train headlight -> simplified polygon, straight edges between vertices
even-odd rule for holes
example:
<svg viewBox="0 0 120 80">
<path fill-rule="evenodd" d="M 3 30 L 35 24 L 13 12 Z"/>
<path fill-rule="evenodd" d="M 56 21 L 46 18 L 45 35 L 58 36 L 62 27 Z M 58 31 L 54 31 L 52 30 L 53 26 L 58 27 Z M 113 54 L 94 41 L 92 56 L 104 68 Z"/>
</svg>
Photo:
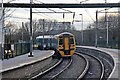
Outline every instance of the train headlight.
<svg viewBox="0 0 120 80">
<path fill-rule="evenodd" d="M 11 50 L 8 50 L 8 52 L 11 52 Z"/>
<path fill-rule="evenodd" d="M 35 43 L 34 47 L 38 47 L 37 43 L 36 45 Z"/>
<path fill-rule="evenodd" d="M 5 50 L 6 55 L 7 54 L 7 50 Z"/>
<path fill-rule="evenodd" d="M 45 49 L 46 45 L 46 44 L 44 44 L 43 46 Z"/>
</svg>

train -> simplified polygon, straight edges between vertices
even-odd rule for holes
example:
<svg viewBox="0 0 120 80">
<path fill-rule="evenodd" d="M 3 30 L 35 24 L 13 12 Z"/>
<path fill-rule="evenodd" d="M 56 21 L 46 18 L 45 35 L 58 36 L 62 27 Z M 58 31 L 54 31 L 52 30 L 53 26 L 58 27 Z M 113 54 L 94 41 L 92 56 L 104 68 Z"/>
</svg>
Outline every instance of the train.
<svg viewBox="0 0 120 80">
<path fill-rule="evenodd" d="M 58 57 L 56 56 L 63 57 L 71 57 L 74 53 L 76 49 L 76 44 L 75 37 L 72 33 L 66 32 L 61 33 L 56 35 L 48 35 L 40 36 L 36 37 L 36 40 L 37 48 L 41 50 L 50 50 L 48 49 L 53 50 L 55 51 L 54 57 Z"/>
<path fill-rule="evenodd" d="M 51 49 L 52 45 L 52 41 L 53 37 L 52 35 L 43 35 L 45 36 L 40 36 L 36 37 L 36 41 L 37 49 L 42 50 L 47 50 Z"/>
</svg>

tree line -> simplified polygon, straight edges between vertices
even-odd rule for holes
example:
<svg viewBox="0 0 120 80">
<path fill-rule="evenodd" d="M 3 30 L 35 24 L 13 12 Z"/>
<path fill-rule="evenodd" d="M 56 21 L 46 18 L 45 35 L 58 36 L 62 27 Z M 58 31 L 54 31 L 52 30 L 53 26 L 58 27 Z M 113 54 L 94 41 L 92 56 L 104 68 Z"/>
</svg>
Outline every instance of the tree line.
<svg viewBox="0 0 120 80">
<path fill-rule="evenodd" d="M 59 22 L 55 20 L 39 19 L 37 20 L 33 20 L 32 25 L 33 23 L 33 39 L 34 43 L 35 41 L 36 36 L 43 35 L 43 30 L 44 32 L 44 34 L 53 34 L 65 31 L 69 31 L 73 33 L 76 37 L 77 43 L 79 45 L 83 45 L 94 46 L 95 44 L 95 36 L 96 26 L 96 22 L 93 23 L 88 25 L 87 28 L 88 29 L 83 30 L 83 44 L 81 41 L 82 36 L 81 38 L 82 31 L 76 31 L 75 26 L 72 25 L 71 22 Z M 118 43 L 120 43 L 118 39 L 119 39 L 118 35 L 120 22 L 120 15 L 118 14 L 108 14 L 107 16 L 108 20 L 107 18 L 108 21 L 107 22 L 105 16 L 101 16 L 98 20 L 97 35 L 98 35 L 97 40 L 98 38 L 98 46 L 106 47 L 106 40 L 107 34 L 106 36 L 107 30 L 106 24 L 107 26 L 108 24 L 108 29 L 109 37 L 108 35 L 109 41 L 109 47 L 119 48 L 118 47 Z M 28 22 L 24 22 L 23 28 L 22 25 L 21 27 L 22 23 L 21 22 L 21 25 L 20 25 L 16 25 L 15 23 L 9 21 L 6 25 L 10 30 L 9 31 L 11 32 L 7 33 L 6 32 L 5 43 L 15 43 L 20 41 L 18 40 L 22 40 L 22 32 L 23 34 L 23 41 L 29 42 L 30 25 L 29 20 Z M 17 27 L 19 28 L 16 28 Z"/>
<path fill-rule="evenodd" d="M 93 23 L 88 26 L 86 30 L 84 30 L 84 45 L 95 45 L 95 35 L 96 35 L 95 31 L 97 30 L 97 36 L 98 42 L 98 46 L 107 47 L 119 48 L 118 47 L 119 40 L 119 36 L 118 31 L 119 33 L 118 29 L 119 30 L 120 19 L 120 15 L 118 14 L 108 14 L 107 17 L 108 18 L 107 21 L 105 16 L 101 16 L 98 20 L 98 27 L 96 27 L 96 22 Z M 108 27 L 108 46 L 106 45 L 107 39 L 107 25 Z"/>
<path fill-rule="evenodd" d="M 39 19 L 37 20 L 33 20 L 32 24 L 33 28 L 33 38 L 35 41 L 36 36 L 41 35 L 43 34 L 43 30 L 45 34 L 46 34 L 51 31 L 56 31 L 60 30 L 58 31 L 62 30 L 60 31 L 69 30 L 75 30 L 75 27 L 70 23 L 72 22 L 60 22 L 53 20 L 53 21 L 51 20 L 43 19 Z M 18 27 L 20 28 L 16 29 L 17 25 L 12 22 L 8 22 L 6 25 L 6 27 L 10 29 L 9 31 L 10 32 L 5 35 L 5 43 L 14 43 L 18 42 L 22 40 L 22 35 L 23 37 L 23 41 L 27 41 L 27 42 L 29 41 L 30 27 L 30 22 L 28 21 L 29 22 L 24 22 L 24 24 L 22 25 L 22 22 L 21 24 L 22 26 L 19 26 Z"/>
</svg>

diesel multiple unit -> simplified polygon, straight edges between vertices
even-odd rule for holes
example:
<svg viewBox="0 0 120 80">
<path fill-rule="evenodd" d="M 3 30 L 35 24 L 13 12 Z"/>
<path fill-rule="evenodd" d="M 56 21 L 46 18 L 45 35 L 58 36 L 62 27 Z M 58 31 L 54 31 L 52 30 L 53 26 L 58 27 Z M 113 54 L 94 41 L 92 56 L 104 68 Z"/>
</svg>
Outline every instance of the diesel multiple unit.
<svg viewBox="0 0 120 80">
<path fill-rule="evenodd" d="M 76 45 L 75 38 L 73 34 L 68 32 L 63 32 L 65 33 L 61 33 L 56 35 L 48 35 L 40 36 L 36 37 L 36 43 L 38 46 L 37 45 L 38 49 L 42 49 L 40 50 L 45 49 L 51 49 L 55 51 L 55 55 L 53 56 L 67 57 L 71 57 L 74 53 L 76 49 Z"/>
</svg>

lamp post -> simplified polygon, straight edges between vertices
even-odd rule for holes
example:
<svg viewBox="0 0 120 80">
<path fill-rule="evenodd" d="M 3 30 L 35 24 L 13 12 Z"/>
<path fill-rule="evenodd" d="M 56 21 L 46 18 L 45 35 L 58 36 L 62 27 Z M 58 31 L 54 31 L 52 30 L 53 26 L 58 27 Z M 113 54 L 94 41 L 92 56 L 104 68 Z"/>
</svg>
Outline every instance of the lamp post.
<svg viewBox="0 0 120 80">
<path fill-rule="evenodd" d="M 82 28 L 81 31 L 82 29 L 81 34 L 82 39 L 81 42 L 82 46 L 83 44 L 84 37 L 83 34 L 83 14 L 78 14 L 81 15 L 81 20 L 74 20 L 74 18 L 72 24 L 75 22 L 81 22 L 81 26 Z"/>
<path fill-rule="evenodd" d="M 31 45 L 33 45 L 32 34 L 32 5 L 31 5 L 33 1 L 34 0 L 30 0 L 30 55 L 27 56 L 29 57 L 33 57 L 32 50 L 33 50 L 33 46 Z"/>
<path fill-rule="evenodd" d="M 105 7 L 105 17 L 106 29 L 107 30 L 106 33 L 107 31 L 106 36 L 106 47 L 108 47 L 108 39 L 109 41 L 108 35 L 109 37 L 108 28 L 108 20 L 107 13 L 107 9 Z M 107 3 L 107 0 L 105 0 L 105 3 Z"/>
<path fill-rule="evenodd" d="M 95 35 L 95 47 L 97 47 L 97 46 L 98 42 L 97 44 L 98 40 L 98 35 L 97 31 L 98 27 L 98 9 L 96 12 L 96 22 Z"/>
<path fill-rule="evenodd" d="M 82 38 L 82 46 L 83 44 L 83 39 L 84 41 L 83 32 L 83 14 L 79 14 L 81 15 L 81 24 L 82 30 L 81 34 Z"/>
</svg>

